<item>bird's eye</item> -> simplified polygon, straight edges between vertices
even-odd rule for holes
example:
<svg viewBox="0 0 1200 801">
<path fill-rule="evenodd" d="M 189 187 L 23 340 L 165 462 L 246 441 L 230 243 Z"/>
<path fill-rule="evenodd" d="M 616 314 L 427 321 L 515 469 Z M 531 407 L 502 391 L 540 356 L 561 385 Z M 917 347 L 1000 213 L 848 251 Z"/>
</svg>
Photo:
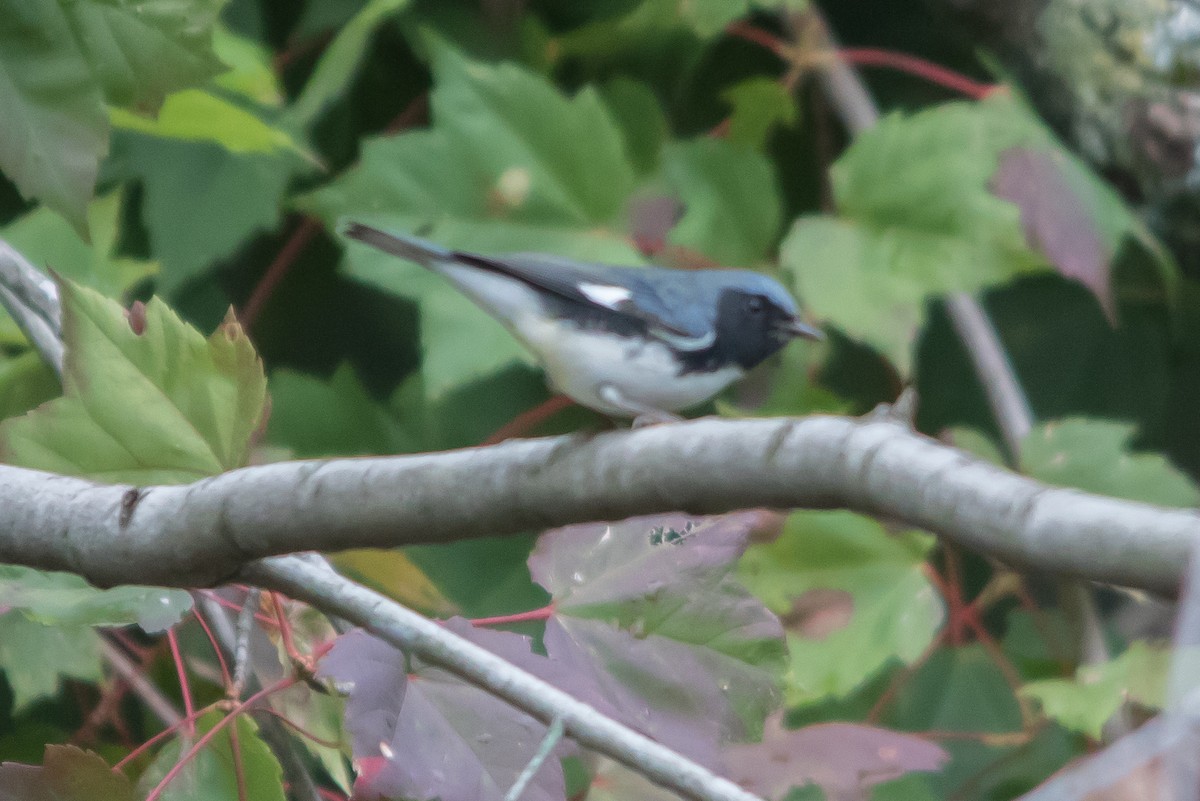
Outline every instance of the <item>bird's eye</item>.
<svg viewBox="0 0 1200 801">
<path fill-rule="evenodd" d="M 765 303 L 763 298 L 759 296 L 751 296 L 747 302 L 747 308 L 749 312 L 756 314 L 762 313 L 765 308 Z"/>
</svg>

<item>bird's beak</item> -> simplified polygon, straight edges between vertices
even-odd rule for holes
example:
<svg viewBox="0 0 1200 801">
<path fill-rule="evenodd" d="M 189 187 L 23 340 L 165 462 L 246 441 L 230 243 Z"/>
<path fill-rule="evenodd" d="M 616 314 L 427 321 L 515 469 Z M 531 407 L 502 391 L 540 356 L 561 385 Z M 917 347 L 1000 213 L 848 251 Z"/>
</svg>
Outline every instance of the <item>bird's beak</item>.
<svg viewBox="0 0 1200 801">
<path fill-rule="evenodd" d="M 802 338 L 812 340 L 820 340 L 824 339 L 824 333 L 819 329 L 805 323 L 798 318 L 793 318 L 780 324 L 779 329 L 782 332 L 793 338 Z"/>
</svg>

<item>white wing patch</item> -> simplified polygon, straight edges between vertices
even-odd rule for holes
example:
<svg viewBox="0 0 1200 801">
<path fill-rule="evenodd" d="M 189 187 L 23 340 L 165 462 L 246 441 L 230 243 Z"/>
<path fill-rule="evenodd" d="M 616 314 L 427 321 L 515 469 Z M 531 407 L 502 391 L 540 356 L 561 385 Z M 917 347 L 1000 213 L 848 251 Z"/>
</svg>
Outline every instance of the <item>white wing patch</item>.
<svg viewBox="0 0 1200 801">
<path fill-rule="evenodd" d="M 631 290 L 618 286 L 582 283 L 578 285 L 579 291 L 587 298 L 598 305 L 614 310 L 622 303 L 630 300 L 632 296 Z"/>
</svg>

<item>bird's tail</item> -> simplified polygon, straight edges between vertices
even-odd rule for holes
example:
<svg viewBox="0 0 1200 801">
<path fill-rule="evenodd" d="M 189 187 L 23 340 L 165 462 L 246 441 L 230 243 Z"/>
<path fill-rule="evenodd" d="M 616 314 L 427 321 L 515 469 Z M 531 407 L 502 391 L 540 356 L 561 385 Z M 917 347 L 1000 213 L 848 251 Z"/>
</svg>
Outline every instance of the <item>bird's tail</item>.
<svg viewBox="0 0 1200 801">
<path fill-rule="evenodd" d="M 433 243 L 413 236 L 392 234 L 376 228 L 352 221 L 345 224 L 342 231 L 345 236 L 363 242 L 383 251 L 428 267 L 437 262 L 454 258 L 452 251 Z"/>
</svg>

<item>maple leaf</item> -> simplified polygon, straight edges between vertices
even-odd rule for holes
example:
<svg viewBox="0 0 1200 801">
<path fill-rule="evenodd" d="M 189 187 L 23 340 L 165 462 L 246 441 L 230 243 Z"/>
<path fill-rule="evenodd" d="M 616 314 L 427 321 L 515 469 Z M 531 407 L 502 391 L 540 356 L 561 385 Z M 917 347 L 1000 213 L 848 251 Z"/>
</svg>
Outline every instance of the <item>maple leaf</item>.
<svg viewBox="0 0 1200 801">
<path fill-rule="evenodd" d="M 449 801 L 500 801 L 539 747 L 548 727 L 493 695 L 436 666 L 409 658 L 387 643 L 360 630 L 339 637 L 331 651 L 321 660 L 319 674 L 347 690 L 346 720 L 359 773 L 355 798 L 397 797 Z M 446 622 L 448 630 L 545 679 L 555 673 L 549 659 L 531 652 L 529 638 L 508 632 L 477 629 L 460 617 Z M 521 798 L 531 801 L 562 801 L 566 793 L 560 759 L 546 759 Z M 560 757 L 570 752 L 571 744 L 563 742 L 554 753 Z M 557 676 L 562 683 L 569 683 L 569 677 Z"/>
<path fill-rule="evenodd" d="M 794 730 L 782 728 L 782 715 L 775 715 L 768 719 L 762 743 L 730 746 L 725 753 L 729 777 L 751 792 L 769 798 L 782 798 L 791 787 L 818 784 L 829 798 L 865 798 L 871 786 L 897 778 L 911 771 L 937 771 L 949 756 L 943 749 L 914 735 L 864 725 L 844 723 L 821 723 Z"/>
<path fill-rule="evenodd" d="M 571 526 L 544 533 L 529 560 L 532 578 L 551 593 L 554 613 L 547 622 L 543 643 L 549 657 L 565 666 L 577 682 L 586 679 L 619 719 L 703 764 L 718 765 L 720 745 L 754 734 L 779 701 L 777 676 L 787 658 L 780 621 L 732 577 L 731 571 L 762 516 L 756 512 L 709 518 L 691 518 L 679 515 L 629 519 L 620 523 Z"/>
</svg>

